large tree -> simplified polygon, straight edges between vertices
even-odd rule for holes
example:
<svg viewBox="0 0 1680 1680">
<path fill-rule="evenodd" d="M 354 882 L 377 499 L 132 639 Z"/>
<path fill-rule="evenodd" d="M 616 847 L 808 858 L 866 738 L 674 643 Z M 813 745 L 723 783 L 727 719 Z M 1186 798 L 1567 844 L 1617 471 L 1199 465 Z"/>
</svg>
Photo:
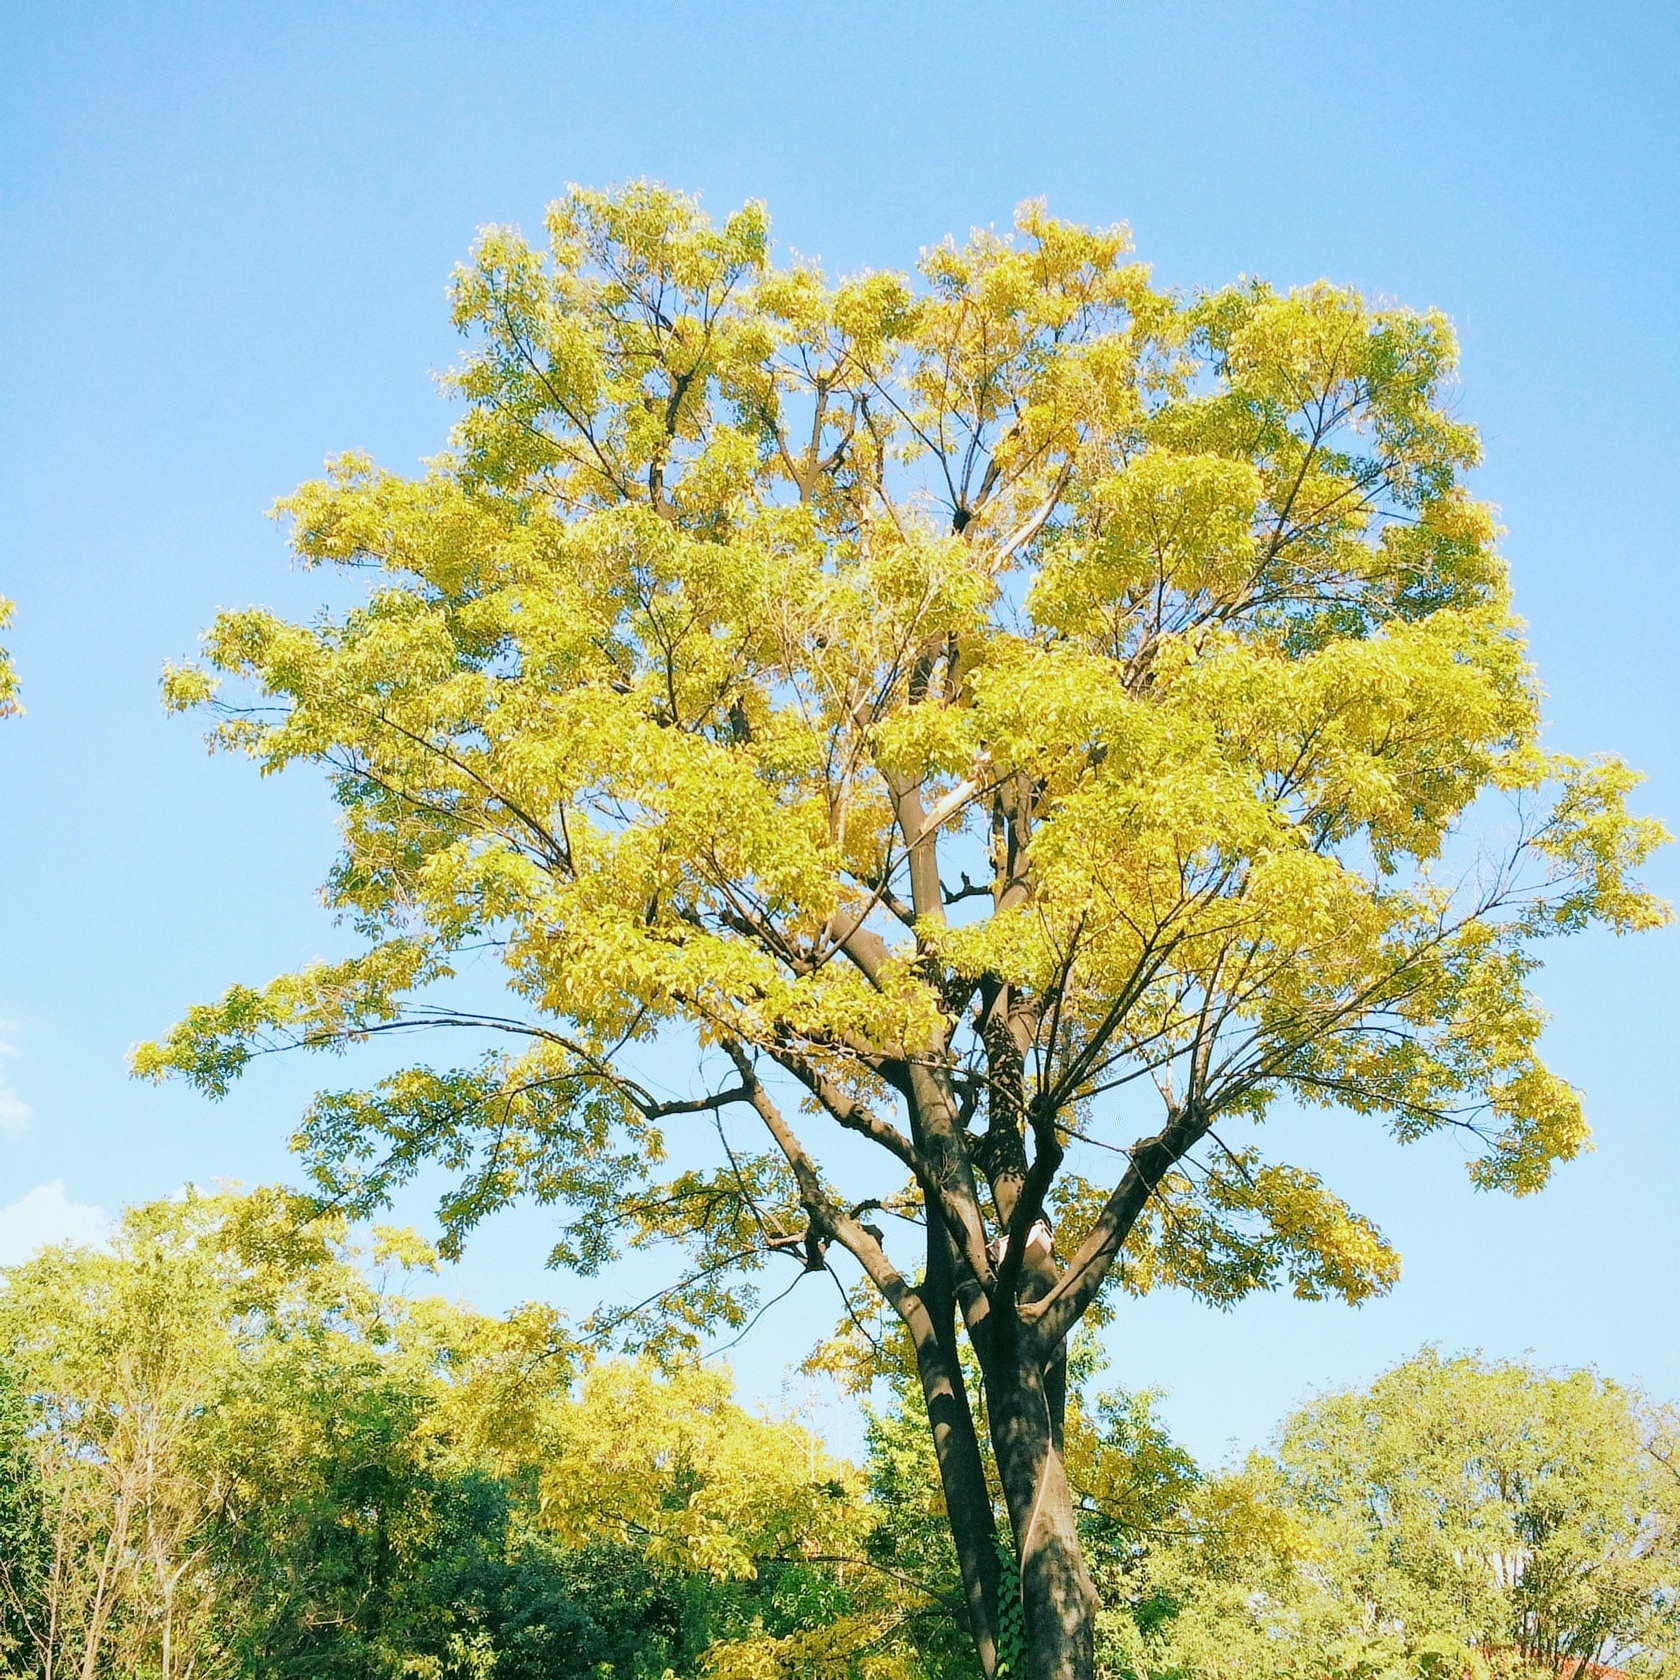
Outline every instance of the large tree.
<svg viewBox="0 0 1680 1680">
<path fill-rule="evenodd" d="M 1625 768 L 1549 756 L 1490 511 L 1462 487 L 1478 441 L 1453 411 L 1450 326 L 1322 283 L 1283 295 L 1260 282 L 1184 298 L 1154 290 L 1122 231 L 1071 227 L 1028 205 L 1013 230 L 925 251 L 917 279 L 879 272 L 832 284 L 810 264 L 775 264 L 757 205 L 714 225 L 680 195 L 638 186 L 557 202 L 544 249 L 492 228 L 453 284 L 466 353 L 448 381 L 465 406 L 449 448 L 412 479 L 348 455 L 282 503 L 299 560 L 371 574 L 364 603 L 301 625 L 254 608 L 218 617 L 203 661 L 167 677 L 169 700 L 219 708 L 218 738 L 273 771 L 300 759 L 326 767 L 342 812 L 343 850 L 326 892 L 364 941 L 357 952 L 199 1007 L 136 1064 L 221 1094 L 254 1054 L 428 1028 L 481 1040 L 476 1060 L 420 1066 L 314 1101 L 298 1136 L 325 1193 L 370 1208 L 430 1161 L 454 1174 L 440 1211 L 449 1239 L 522 1194 L 564 1210 L 556 1262 L 591 1273 L 626 1245 L 687 1245 L 690 1260 L 640 1312 L 602 1311 L 593 1327 L 667 1345 L 751 1312 L 755 1274 L 777 1262 L 873 1291 L 903 1328 L 923 1389 L 981 1668 L 997 1671 L 1000 1591 L 992 1483 L 1009 1518 L 1033 1680 L 1091 1675 L 1093 1604 L 1062 1461 L 1065 1341 L 1109 1289 L 1175 1281 L 1220 1299 L 1275 1282 L 1356 1301 L 1392 1281 L 1395 1254 L 1306 1167 L 1263 1161 L 1252 1132 L 1279 1104 L 1351 1109 L 1408 1141 L 1443 1130 L 1469 1146 L 1478 1185 L 1527 1193 L 1586 1140 L 1578 1094 L 1539 1062 L 1540 1013 L 1526 986 L 1538 940 L 1596 923 L 1638 929 L 1663 914 L 1628 875 L 1660 834 L 1624 812 Z M 502 964 L 505 994 L 485 998 L 485 956 Z"/>
</svg>

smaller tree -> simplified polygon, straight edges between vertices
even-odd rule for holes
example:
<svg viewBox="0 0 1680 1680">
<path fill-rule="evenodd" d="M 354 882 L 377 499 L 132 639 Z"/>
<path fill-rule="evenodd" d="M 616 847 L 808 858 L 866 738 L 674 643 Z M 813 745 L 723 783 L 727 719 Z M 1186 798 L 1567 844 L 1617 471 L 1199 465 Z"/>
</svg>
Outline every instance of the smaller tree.
<svg viewBox="0 0 1680 1680">
<path fill-rule="evenodd" d="M 39 1642 L 47 1606 L 52 1548 L 39 1467 L 29 1433 L 29 1413 L 16 1372 L 0 1353 L 0 1674 L 10 1674 L 18 1661 L 27 1661 Z"/>
<path fill-rule="evenodd" d="M 0 646 L 0 717 L 13 714 L 21 709 L 16 700 L 17 686 L 15 670 L 6 649 Z M 8 599 L 0 596 L 0 629 L 6 628 L 12 621 L 15 604 Z"/>
<path fill-rule="evenodd" d="M 685 1582 L 704 1600 L 670 1654 L 680 1672 L 682 1652 L 712 1680 L 840 1680 L 923 1680 L 970 1673 L 970 1661 L 953 1660 L 951 1602 L 950 1542 L 932 1571 L 917 1557 L 898 1557 L 875 1531 L 892 1529 L 896 1513 L 864 1497 L 863 1479 L 855 1468 L 832 1458 L 815 1437 L 792 1423 L 751 1416 L 733 1401 L 727 1373 L 687 1369 L 660 1379 L 649 1366 L 614 1363 L 593 1368 L 578 1384 L 532 1409 L 518 1388 L 506 1395 L 463 1392 L 445 1414 L 471 1462 L 498 1464 L 510 1481 L 534 1481 L 530 1528 L 574 1557 L 592 1554 L 615 1570 L 660 1571 Z"/>
<path fill-rule="evenodd" d="M 297 1197 L 277 1191 L 207 1195 L 186 1195 L 128 1210 L 106 1249 L 55 1247 L 6 1272 L 0 1295 L 0 1353 L 15 1370 L 21 1421 L 14 1445 L 27 1455 L 44 1541 L 36 1563 L 7 1572 L 28 1586 L 14 1594 L 26 1609 L 18 1662 L 30 1675 L 148 1675 L 163 1680 L 237 1672 L 239 1642 L 253 1612 L 228 1539 L 230 1513 L 247 1510 L 249 1442 L 263 1439 L 276 1451 L 307 1444 L 299 1427 L 300 1393 L 337 1408 L 341 1433 L 354 1433 L 361 1416 L 382 1406 L 395 1453 L 412 1452 L 416 1407 L 396 1421 L 392 1396 L 415 1386 L 414 1372 L 395 1371 L 389 1308 L 355 1268 L 341 1221 L 304 1217 Z M 368 1461 L 369 1432 L 363 1429 L 357 1449 Z M 421 1371 L 435 1349 L 416 1349 Z M 364 1462 L 363 1492 L 377 1478 Z M 330 1381 L 352 1369 L 360 1381 Z"/>
<path fill-rule="evenodd" d="M 190 1436 L 217 1392 L 232 1349 L 217 1263 L 208 1246 L 194 1242 L 214 1220 L 202 1198 L 132 1210 L 116 1233 L 111 1251 L 54 1247 L 8 1272 L 0 1301 L 0 1331 L 29 1403 L 28 1438 L 33 1448 L 50 1554 L 39 1574 L 29 1632 L 30 1659 L 45 1673 L 153 1672 L 166 1680 L 188 1672 L 210 1605 L 202 1532 L 221 1490 L 192 1458 Z"/>
<path fill-rule="evenodd" d="M 538 1680 L 656 1680 L 660 1675 L 933 1680 L 907 1633 L 931 1599 L 905 1571 L 883 1568 L 867 1542 L 880 1511 L 858 1497 L 863 1478 L 795 1425 L 750 1415 L 733 1402 L 725 1373 L 692 1371 L 664 1381 L 642 1366 L 579 1367 L 550 1310 L 530 1306 L 498 1319 L 392 1286 L 393 1274 L 428 1267 L 433 1253 L 409 1233 L 382 1231 L 371 1257 L 351 1245 L 342 1219 L 318 1216 L 283 1191 L 176 1198 L 129 1211 L 107 1251 L 58 1247 L 0 1275 L 0 1677 L 171 1680 Z"/>
<path fill-rule="evenodd" d="M 1256 1455 L 1240 1473 L 1212 1481 L 1195 1500 L 1195 1536 L 1151 1560 L 1146 1668 L 1191 1676 L 1463 1673 L 1539 1673 L 1579 1680 L 1597 1663 L 1645 1675 L 1668 1672 L 1680 1651 L 1680 1496 L 1668 1463 L 1674 1444 L 1673 1419 L 1637 1394 L 1583 1370 L 1554 1375 L 1522 1363 L 1443 1358 L 1428 1348 L 1363 1389 L 1324 1395 L 1285 1420 L 1273 1455 Z"/>
<path fill-rule="evenodd" d="M 1097 1396 L 1094 1404 L 1070 1403 L 1067 1444 L 1069 1479 L 1078 1501 L 1082 1541 L 1103 1603 L 1097 1617 L 1096 1648 L 1108 1661 L 1099 1673 L 1137 1666 L 1142 1637 L 1163 1615 L 1168 1605 L 1150 1571 L 1155 1556 L 1182 1543 L 1203 1478 L 1192 1456 L 1173 1439 L 1155 1409 L 1155 1393 L 1117 1391 Z"/>
</svg>

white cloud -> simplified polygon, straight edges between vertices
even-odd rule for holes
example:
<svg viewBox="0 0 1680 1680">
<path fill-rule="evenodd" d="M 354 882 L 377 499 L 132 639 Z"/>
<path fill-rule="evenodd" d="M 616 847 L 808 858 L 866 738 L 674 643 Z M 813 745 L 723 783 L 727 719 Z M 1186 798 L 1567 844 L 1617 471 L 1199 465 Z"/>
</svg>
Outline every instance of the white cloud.
<svg viewBox="0 0 1680 1680">
<path fill-rule="evenodd" d="M 73 1202 L 66 1197 L 62 1181 L 55 1180 L 32 1189 L 14 1203 L 0 1209 L 0 1265 L 12 1265 L 27 1259 L 44 1245 L 69 1241 L 81 1244 L 103 1243 L 109 1231 L 109 1220 L 101 1207 Z"/>
<path fill-rule="evenodd" d="M 30 1119 L 30 1109 L 9 1085 L 5 1077 L 5 1062 L 19 1054 L 7 1035 L 10 1029 L 8 1023 L 0 1022 L 0 1134 L 14 1136 L 23 1131 Z"/>
</svg>

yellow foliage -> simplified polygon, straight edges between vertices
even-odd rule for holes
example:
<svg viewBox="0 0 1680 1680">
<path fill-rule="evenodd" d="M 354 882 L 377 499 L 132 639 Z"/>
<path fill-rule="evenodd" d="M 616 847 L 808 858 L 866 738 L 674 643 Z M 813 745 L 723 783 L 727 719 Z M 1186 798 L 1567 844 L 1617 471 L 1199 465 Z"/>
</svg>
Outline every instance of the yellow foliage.
<svg viewBox="0 0 1680 1680">
<path fill-rule="evenodd" d="M 0 717 L 12 715 L 21 710 L 16 698 L 17 683 L 15 670 L 5 649 L 0 646 Z M 12 621 L 15 605 L 9 600 L 0 596 L 0 629 L 5 629 Z"/>
<path fill-rule="evenodd" d="M 616 1364 L 596 1368 L 584 1378 L 577 1399 L 558 1407 L 543 1421 L 541 1518 L 568 1544 L 612 1536 L 645 1543 L 650 1558 L 720 1575 L 752 1574 L 754 1558 L 839 1549 L 859 1493 L 855 1470 L 827 1457 L 807 1433 L 791 1424 L 756 1419 L 732 1403 L 732 1383 L 726 1373 L 686 1370 L 662 1380 L 644 1367 Z"/>
<path fill-rule="evenodd" d="M 292 1046 L 330 1051 L 422 1026 L 477 1036 L 478 1059 L 318 1097 L 296 1140 L 339 1205 L 374 1208 L 432 1161 L 445 1165 L 444 1254 L 490 1211 L 526 1195 L 560 1214 L 554 1262 L 592 1276 L 628 1246 L 671 1254 L 664 1285 L 638 1310 L 594 1314 L 584 1329 L 668 1358 L 757 1319 L 765 1268 L 818 1279 L 843 1251 L 952 1382 L 961 1381 L 914 1280 L 944 1275 L 971 1329 L 1013 1314 L 1042 1363 L 1109 1286 L 1181 1285 L 1220 1302 L 1272 1284 L 1356 1302 L 1392 1285 L 1398 1257 L 1307 1168 L 1264 1161 L 1251 1132 L 1280 1103 L 1376 1115 L 1401 1142 L 1444 1130 L 1479 1139 L 1475 1183 L 1525 1194 L 1588 1143 L 1580 1094 L 1539 1059 L 1538 941 L 1595 924 L 1630 932 L 1668 917 L 1635 876 L 1663 831 L 1629 812 L 1627 767 L 1550 755 L 1492 512 L 1464 487 L 1481 445 L 1449 400 L 1456 347 L 1449 323 L 1322 282 L 1283 293 L 1257 281 L 1185 298 L 1154 289 L 1123 228 L 1082 229 L 1023 204 L 1013 227 L 927 248 L 915 275 L 826 276 L 774 261 L 762 205 L 712 222 L 690 198 L 644 182 L 556 202 L 542 242 L 487 228 L 451 291 L 466 349 L 448 381 L 462 408 L 447 449 L 408 479 L 349 454 L 277 505 L 300 563 L 361 569 L 372 584 L 360 605 L 303 625 L 257 608 L 222 614 L 165 698 L 212 709 L 216 740 L 271 772 L 304 760 L 331 773 L 344 842 L 326 897 L 365 940 L 357 953 L 199 1007 L 134 1065 L 221 1094 L 254 1054 Z M 661 1474 L 629 1410 L 623 1439 L 566 1448 L 616 1477 L 637 1523 Z M 731 1513 L 699 1497 L 656 1521 L 659 1542 L 729 1571 Z M 849 1313 L 845 1359 L 879 1357 L 865 1315 Z M 699 1397 L 679 1452 L 709 1452 Z"/>
<path fill-rule="evenodd" d="M 842 1680 L 920 1680 L 924 1671 L 913 1657 L 900 1652 L 871 1650 L 891 1628 L 890 1618 L 846 1616 L 818 1629 L 804 1630 L 781 1637 L 766 1635 L 714 1644 L 707 1652 L 703 1671 L 708 1680 Z"/>
</svg>

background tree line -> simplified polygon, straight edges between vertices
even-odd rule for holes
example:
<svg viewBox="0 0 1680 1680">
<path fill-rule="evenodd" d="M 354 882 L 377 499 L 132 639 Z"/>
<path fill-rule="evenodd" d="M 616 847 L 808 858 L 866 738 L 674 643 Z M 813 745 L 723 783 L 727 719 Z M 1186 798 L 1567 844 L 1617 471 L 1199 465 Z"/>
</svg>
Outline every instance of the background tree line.
<svg viewBox="0 0 1680 1680">
<path fill-rule="evenodd" d="M 740 1680 L 849 1675 L 879 1680 L 956 1680 L 978 1672 L 919 1389 L 907 1372 L 865 1396 L 865 1462 L 839 1461 L 810 1430 L 743 1411 L 717 1369 L 590 1361 L 547 1307 L 490 1318 L 406 1286 L 432 1256 L 411 1234 L 383 1229 L 360 1251 L 343 1222 L 274 1189 L 182 1197 L 130 1210 L 106 1249 L 51 1248 L 6 1273 L 0 1304 L 0 1672 L 16 1677 L 488 1677 L 504 1680 Z M 1596 1662 L 1659 1675 L 1675 1654 L 1680 1487 L 1674 1414 L 1594 1375 L 1442 1357 L 1428 1349 L 1362 1391 L 1322 1395 L 1284 1421 L 1271 1450 L 1232 1470 L 1205 1472 L 1168 1437 L 1145 1394 L 1096 1395 L 1092 1358 L 1075 1351 L 1066 1461 L 1100 1595 L 1096 1661 L 1104 1676 L 1487 1676 L 1542 1672 L 1577 1680 Z"/>
</svg>

